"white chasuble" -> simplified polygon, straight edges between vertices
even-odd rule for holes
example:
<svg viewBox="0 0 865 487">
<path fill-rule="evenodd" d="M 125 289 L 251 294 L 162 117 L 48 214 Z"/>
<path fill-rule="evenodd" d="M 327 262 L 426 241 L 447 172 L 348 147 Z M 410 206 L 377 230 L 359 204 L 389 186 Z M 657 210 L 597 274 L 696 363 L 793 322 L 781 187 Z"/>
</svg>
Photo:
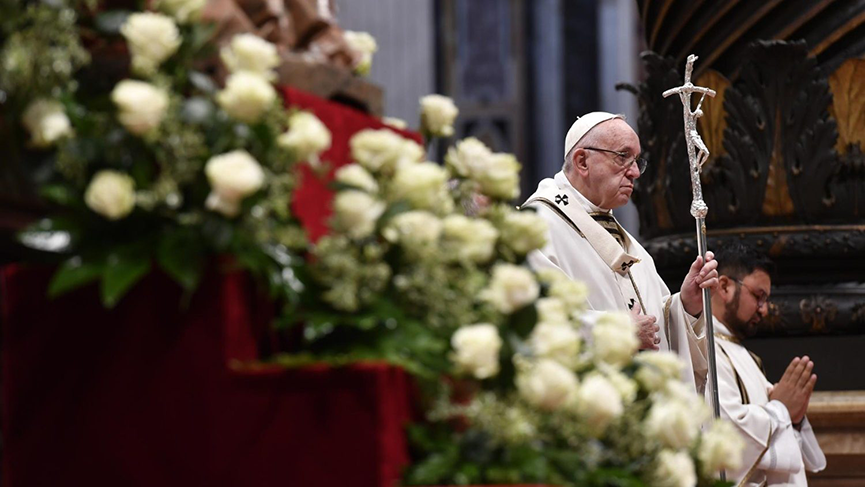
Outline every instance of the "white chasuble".
<svg viewBox="0 0 865 487">
<path fill-rule="evenodd" d="M 637 303 L 641 305 L 642 313 L 656 317 L 660 329 L 660 349 L 676 352 L 689 367 L 684 373 L 683 380 L 693 386 L 696 392 L 702 393 L 705 387 L 708 369 L 704 319 L 691 316 L 685 312 L 678 293 L 672 295 L 657 272 L 652 258 L 646 250 L 616 222 L 611 211 L 595 206 L 572 186 L 562 171 L 553 178 L 541 180 L 536 192 L 521 206 L 532 208 L 549 224 L 548 245 L 530 253 L 527 260 L 530 266 L 537 270 L 548 268 L 558 269 L 573 280 L 584 282 L 589 288 L 588 306 L 593 311 L 627 311 Z"/>
<path fill-rule="evenodd" d="M 727 473 L 727 478 L 743 486 L 807 486 L 806 470 L 816 472 L 825 468 L 826 460 L 806 417 L 798 430 L 792 425 L 788 410 L 780 401 L 768 399 L 768 391 L 772 385 L 765 376 L 758 359 L 736 340 L 726 326 L 716 319 L 715 325 L 717 367 L 721 416 L 734 424 L 746 443 L 742 465 L 739 471 Z"/>
</svg>

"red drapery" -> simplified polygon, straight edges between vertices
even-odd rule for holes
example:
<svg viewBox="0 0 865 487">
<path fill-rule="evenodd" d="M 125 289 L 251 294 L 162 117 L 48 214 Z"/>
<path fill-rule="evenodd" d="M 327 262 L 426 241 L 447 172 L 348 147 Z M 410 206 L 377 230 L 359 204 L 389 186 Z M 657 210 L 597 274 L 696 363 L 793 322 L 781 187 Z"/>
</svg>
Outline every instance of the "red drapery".
<svg viewBox="0 0 865 487">
<path fill-rule="evenodd" d="M 403 427 L 410 418 L 409 385 L 404 371 L 384 364 L 364 364 L 342 369 L 318 368 L 295 370 L 232 368 L 232 352 L 252 338 L 244 332 L 255 328 L 249 317 L 260 315 L 244 275 L 211 275 L 185 312 L 180 310 L 180 290 L 164 276 L 154 274 L 138 285 L 114 311 L 103 310 L 93 286 L 49 302 L 44 296 L 50 271 L 9 267 L 3 272 L 3 470 L 5 486 L 230 486 L 390 486 L 407 460 Z M 230 334 L 240 340 L 229 344 Z"/>
<path fill-rule="evenodd" d="M 405 137 L 422 143 L 422 137 L 417 133 L 393 128 L 372 117 L 361 112 L 286 86 L 282 91 L 287 106 L 300 108 L 312 112 L 332 131 L 332 147 L 323 153 L 321 159 L 331 163 L 330 172 L 323 178 L 317 178 L 307 167 L 303 167 L 302 184 L 296 193 L 293 208 L 294 212 L 303 223 L 313 241 L 326 233 L 326 219 L 331 215 L 331 199 L 332 193 L 327 186 L 331 180 L 335 169 L 350 162 L 350 151 L 349 142 L 351 135 L 361 130 L 369 128 L 376 129 L 387 128 Z"/>
<path fill-rule="evenodd" d="M 2 311 L 3 479 L 5 486 L 213 486 L 390 487 L 408 460 L 403 427 L 410 418 L 409 383 L 404 371 L 384 364 L 366 364 L 340 369 L 316 368 L 292 371 L 234 366 L 256 356 L 255 330 L 260 330 L 270 311 L 254 294 L 254 285 L 241 274 L 212 271 L 187 308 L 182 310 L 180 289 L 159 273 L 150 276 L 132 290 L 115 310 L 103 310 L 93 285 L 49 302 L 45 294 L 50 271 L 13 266 L 4 269 L 0 281 Z M 283 89 L 286 104 L 314 112 L 332 131 L 334 145 L 322 157 L 336 168 L 349 162 L 349 137 L 361 129 L 385 127 L 377 118 L 290 88 Z M 292 208 L 314 239 L 325 233 L 331 198 L 327 178 L 319 179 L 306 170 Z M 418 140 L 417 134 L 401 133 Z"/>
</svg>

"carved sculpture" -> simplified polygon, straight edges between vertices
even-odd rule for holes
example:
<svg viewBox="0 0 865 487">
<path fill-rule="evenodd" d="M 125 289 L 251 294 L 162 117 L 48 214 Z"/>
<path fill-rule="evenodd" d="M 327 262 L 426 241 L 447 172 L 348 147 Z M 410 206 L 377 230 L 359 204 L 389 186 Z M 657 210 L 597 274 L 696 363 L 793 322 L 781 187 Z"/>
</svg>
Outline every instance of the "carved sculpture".
<svg viewBox="0 0 865 487">
<path fill-rule="evenodd" d="M 765 4 L 757 2 L 720 2 L 704 10 L 684 0 L 663 3 L 640 0 L 639 4 L 650 50 L 641 54 L 647 77 L 637 86 L 621 86 L 637 95 L 640 106 L 638 129 L 649 166 L 635 187 L 634 200 L 640 209 L 640 230 L 662 276 L 681 275 L 695 249 L 688 197 L 689 175 L 679 162 L 687 158 L 679 104 L 657 94 L 680 84 L 685 57 L 694 51 L 703 61 L 694 69 L 695 84 L 714 87 L 719 95 L 705 101 L 698 127 L 710 154 L 701 175 L 705 203 L 713 209 L 707 217 L 709 249 L 734 239 L 763 250 L 779 264 L 770 310 L 768 334 L 861 333 L 865 294 L 865 175 L 865 45 L 857 34 L 865 25 L 865 3 L 828 0 L 803 10 L 800 3 L 787 0 Z"/>
<path fill-rule="evenodd" d="M 360 55 L 349 47 L 333 15 L 333 6 L 331 1 L 308 0 L 210 0 L 203 14 L 204 19 L 215 22 L 217 26 L 216 43 L 223 44 L 235 34 L 242 32 L 251 32 L 277 45 L 283 57 L 299 57 L 308 62 L 332 64 L 347 69 L 354 68 L 360 61 Z"/>
</svg>

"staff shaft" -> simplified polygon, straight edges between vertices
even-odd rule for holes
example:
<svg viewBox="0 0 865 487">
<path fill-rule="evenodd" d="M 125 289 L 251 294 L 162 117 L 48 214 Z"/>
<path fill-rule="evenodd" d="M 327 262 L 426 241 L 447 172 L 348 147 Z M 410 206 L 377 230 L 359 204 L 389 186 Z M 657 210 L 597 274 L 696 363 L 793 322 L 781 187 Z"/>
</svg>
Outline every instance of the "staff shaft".
<svg viewBox="0 0 865 487">
<path fill-rule="evenodd" d="M 702 295 L 703 311 L 705 318 L 709 368 L 708 380 L 712 393 L 712 404 L 714 417 L 718 419 L 720 415 L 719 386 L 718 388 L 714 327 L 710 291 L 708 288 L 703 288 Z M 707 246 L 705 219 L 703 216 L 695 218 L 696 224 L 698 252 L 705 262 L 706 258 Z M 720 470 L 720 480 L 725 482 L 726 478 L 725 471 Z"/>
</svg>

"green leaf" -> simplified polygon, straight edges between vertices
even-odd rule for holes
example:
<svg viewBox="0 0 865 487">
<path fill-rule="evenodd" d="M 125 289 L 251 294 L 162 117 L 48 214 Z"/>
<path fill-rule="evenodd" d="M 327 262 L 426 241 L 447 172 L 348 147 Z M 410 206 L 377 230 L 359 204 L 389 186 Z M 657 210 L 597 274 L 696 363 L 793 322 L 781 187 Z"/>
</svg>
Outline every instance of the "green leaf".
<svg viewBox="0 0 865 487">
<path fill-rule="evenodd" d="M 524 338 L 528 337 L 538 320 L 538 316 L 536 308 L 532 303 L 514 312 L 510 315 L 507 328 L 516 332 L 520 337 Z"/>
<path fill-rule="evenodd" d="M 454 471 L 458 460 L 458 451 L 455 445 L 444 452 L 431 455 L 423 461 L 414 466 L 407 476 L 407 483 L 417 485 L 440 485 L 446 481 Z"/>
<path fill-rule="evenodd" d="M 191 229 L 182 228 L 164 234 L 159 242 L 157 250 L 157 261 L 160 267 L 165 271 L 186 290 L 191 292 L 197 288 L 203 272 L 205 259 L 205 247 L 199 236 Z"/>
<path fill-rule="evenodd" d="M 149 255 L 139 249 L 131 249 L 127 248 L 114 252 L 108 256 L 102 282 L 101 293 L 103 305 L 112 309 L 128 291 L 150 271 L 151 264 Z"/>
<path fill-rule="evenodd" d="M 80 196 L 78 193 L 67 186 L 58 184 L 49 184 L 42 187 L 39 192 L 42 197 L 56 204 L 63 206 L 73 206 L 81 200 Z"/>
<path fill-rule="evenodd" d="M 188 76 L 191 83 L 195 88 L 206 94 L 214 95 L 218 91 L 218 87 L 211 77 L 203 73 L 196 71 L 191 71 Z M 206 100 L 205 98 L 201 98 L 194 97 L 189 100 Z"/>
<path fill-rule="evenodd" d="M 231 243 L 235 233 L 232 223 L 222 218 L 212 215 L 207 215 L 202 224 L 202 233 L 206 240 L 210 242 L 213 247 L 216 251 L 227 251 Z"/>
<path fill-rule="evenodd" d="M 48 288 L 48 297 L 53 298 L 80 287 L 98 279 L 102 274 L 104 270 L 104 263 L 100 261 L 86 261 L 79 256 L 74 256 L 63 263 L 54 274 Z"/>
<path fill-rule="evenodd" d="M 411 210 L 412 208 L 408 202 L 403 200 L 399 200 L 389 206 L 379 219 L 378 222 L 378 227 L 383 228 L 391 219 L 400 214 Z"/>
<path fill-rule="evenodd" d="M 101 32 L 107 34 L 118 35 L 122 26 L 126 21 L 131 12 L 124 10 L 110 10 L 101 13 L 96 16 L 95 23 L 95 27 Z"/>
</svg>

